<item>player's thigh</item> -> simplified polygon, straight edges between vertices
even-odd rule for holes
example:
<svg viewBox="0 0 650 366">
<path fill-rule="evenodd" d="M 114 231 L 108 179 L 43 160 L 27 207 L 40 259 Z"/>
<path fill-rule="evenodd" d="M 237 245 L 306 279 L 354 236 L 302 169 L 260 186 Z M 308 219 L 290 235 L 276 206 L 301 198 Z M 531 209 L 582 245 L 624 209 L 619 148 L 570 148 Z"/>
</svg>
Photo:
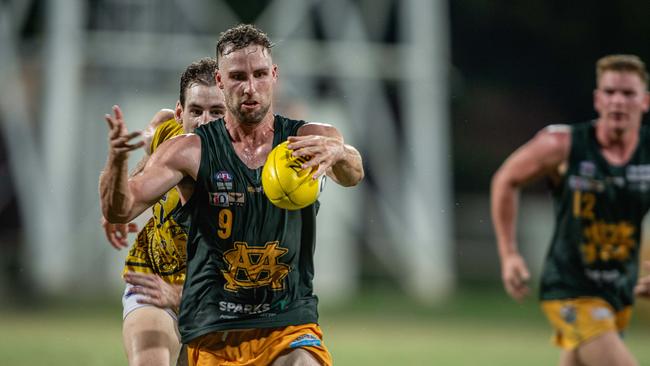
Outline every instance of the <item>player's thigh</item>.
<svg viewBox="0 0 650 366">
<path fill-rule="evenodd" d="M 165 310 L 152 306 L 144 306 L 136 309 L 128 313 L 123 323 L 123 340 L 130 366 L 140 365 L 163 364 L 175 365 L 181 348 L 180 339 L 175 319 Z"/>
<path fill-rule="evenodd" d="M 186 345 L 181 345 L 177 361 L 176 366 L 189 366 L 189 360 L 188 356 L 187 347 Z"/>
<path fill-rule="evenodd" d="M 638 366 L 637 362 L 617 332 L 611 331 L 602 334 L 584 343 L 577 348 L 576 351 L 580 364 L 587 366 Z"/>
<path fill-rule="evenodd" d="M 300 348 L 297 348 L 278 357 L 276 359 L 270 366 L 319 366 L 321 365 L 317 359 L 308 351 Z"/>
<path fill-rule="evenodd" d="M 576 350 L 566 350 L 566 349 L 561 351 L 559 366 L 582 366 L 580 363 L 578 359 Z"/>
</svg>

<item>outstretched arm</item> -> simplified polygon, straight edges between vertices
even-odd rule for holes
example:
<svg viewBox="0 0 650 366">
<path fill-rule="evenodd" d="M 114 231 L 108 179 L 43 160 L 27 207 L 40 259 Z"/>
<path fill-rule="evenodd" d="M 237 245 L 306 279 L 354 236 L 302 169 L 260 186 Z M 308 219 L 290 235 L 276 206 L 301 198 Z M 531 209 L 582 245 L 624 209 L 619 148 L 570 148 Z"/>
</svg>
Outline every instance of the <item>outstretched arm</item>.
<svg viewBox="0 0 650 366">
<path fill-rule="evenodd" d="M 133 176 L 141 172 L 151 154 L 151 145 L 156 129 L 164 122 L 174 118 L 174 111 L 170 109 L 162 109 L 155 114 L 141 134 L 142 139 L 144 143 L 143 146 L 145 154 L 133 170 L 130 175 Z M 109 222 L 102 216 L 101 224 L 104 230 L 105 235 L 110 244 L 117 250 L 128 247 L 127 236 L 128 233 L 135 233 L 139 231 L 137 224 L 133 223 L 125 224 L 117 224 Z"/>
<path fill-rule="evenodd" d="M 309 156 L 312 158 L 302 166 L 303 168 L 318 167 L 314 175 L 314 180 L 325 173 L 337 183 L 343 186 L 353 186 L 359 183 L 364 177 L 364 173 L 361 156 L 357 149 L 350 145 L 345 144 L 342 136 L 337 129 L 330 125 L 314 123 L 309 123 L 302 126 L 298 131 L 298 136 L 293 136 L 288 139 L 289 143 L 288 148 L 294 150 L 293 156 Z"/>
<path fill-rule="evenodd" d="M 518 209 L 518 198 L 521 187 L 534 180 L 547 175 L 552 179 L 558 179 L 560 168 L 568 158 L 570 149 L 570 130 L 566 126 L 559 128 L 554 126 L 546 129 L 537 134 L 534 138 L 514 152 L 503 164 L 493 176 L 491 187 L 491 211 L 493 224 L 497 240 L 498 251 L 501 262 L 502 279 L 506 290 L 510 296 L 519 301 L 523 299 L 529 292 L 527 282 L 530 276 L 525 262 L 519 253 L 516 242 L 516 220 Z"/>
<path fill-rule="evenodd" d="M 110 222 L 125 223 L 136 217 L 182 180 L 185 176 L 196 177 L 200 158 L 200 139 L 195 135 L 185 135 L 177 137 L 162 145 L 151 157 L 141 173 L 129 179 L 127 173 L 127 165 L 128 153 L 137 145 L 127 143 L 140 133 L 128 133 L 120 109 L 116 106 L 114 110 L 114 116 L 107 115 L 106 119 L 109 125 L 109 152 L 106 166 L 100 177 L 100 201 L 104 217 Z"/>
</svg>

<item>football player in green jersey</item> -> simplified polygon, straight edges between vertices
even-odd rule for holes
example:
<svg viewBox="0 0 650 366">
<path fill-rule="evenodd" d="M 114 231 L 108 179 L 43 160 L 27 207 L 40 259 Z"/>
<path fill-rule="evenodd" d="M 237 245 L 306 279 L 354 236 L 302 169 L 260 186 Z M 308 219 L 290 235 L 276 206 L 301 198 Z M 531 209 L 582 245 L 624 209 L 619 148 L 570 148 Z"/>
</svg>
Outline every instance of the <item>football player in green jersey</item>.
<svg viewBox="0 0 650 366">
<path fill-rule="evenodd" d="M 123 298 L 123 342 L 130 365 L 177 365 L 187 365 L 187 355 L 179 355 L 181 346 L 177 325 L 178 310 L 182 285 L 185 279 L 186 247 L 187 235 L 170 215 L 181 205 L 178 192 L 174 187 L 152 207 L 153 215 L 139 233 L 126 258 L 124 269 L 124 278 L 127 283 Z M 131 175 L 138 174 L 152 153 L 166 141 L 176 136 L 191 132 L 198 126 L 223 117 L 225 110 L 224 94 L 216 85 L 214 77 L 217 67 L 215 58 L 204 58 L 194 62 L 187 67 L 181 76 L 179 100 L 174 111 L 165 109 L 158 112 L 142 133 L 142 143 L 130 145 L 130 150 L 144 146 L 145 155 Z M 133 231 L 133 224 L 112 224 L 103 219 L 104 230 L 111 245 L 118 249 L 126 247 L 126 231 Z M 120 107 L 115 107 L 115 115 L 121 115 Z"/>
<path fill-rule="evenodd" d="M 647 91 L 648 75 L 644 64 L 636 55 L 612 55 L 601 58 L 596 65 L 596 88 L 593 94 L 594 106 L 598 116 L 596 120 L 572 125 L 552 125 L 539 132 L 534 138 L 514 152 L 494 174 L 491 190 L 492 216 L 501 264 L 502 279 L 507 293 L 517 300 L 522 300 L 529 292 L 528 282 L 530 275 L 524 259 L 519 253 L 515 234 L 519 190 L 534 179 L 546 178 L 550 183 L 555 206 L 556 222 L 553 238 L 543 268 L 540 290 L 541 305 L 555 331 L 554 341 L 562 350 L 559 365 L 637 365 L 635 359 L 623 342 L 620 335 L 630 319 L 634 296 L 648 296 L 647 285 L 649 280 L 645 277 L 635 286 L 639 272 L 639 252 L 641 223 L 650 205 L 650 130 L 642 124 L 642 118 L 650 107 L 650 97 Z"/>
<path fill-rule="evenodd" d="M 166 192 L 176 186 L 179 190 L 183 205 L 177 218 L 188 232 L 188 262 L 179 319 L 179 327 L 183 342 L 188 344 L 190 365 L 331 365 L 331 358 L 323 341 L 318 321 L 317 298 L 313 292 L 313 260 L 317 203 L 300 210 L 290 211 L 275 207 L 264 195 L 261 188 L 261 171 L 267 156 L 273 147 L 288 139 L 293 155 L 311 157 L 302 167 L 314 170 L 314 180 L 326 175 L 343 186 L 355 186 L 364 175 L 360 153 L 345 142 L 337 129 L 329 125 L 292 120 L 273 113 L 272 98 L 279 71 L 271 56 L 271 43 L 265 33 L 250 25 L 240 25 L 223 32 L 217 44 L 218 71 L 215 79 L 226 98 L 226 114 L 221 123 L 213 123 L 198 127 L 193 134 L 180 136 L 161 146 L 151 157 L 141 174 L 129 179 L 126 170 L 130 141 L 137 136 L 128 132 L 119 113 L 108 118 L 110 147 L 106 166 L 100 178 L 100 194 L 103 213 L 111 221 L 126 223 L 157 201 Z"/>
</svg>

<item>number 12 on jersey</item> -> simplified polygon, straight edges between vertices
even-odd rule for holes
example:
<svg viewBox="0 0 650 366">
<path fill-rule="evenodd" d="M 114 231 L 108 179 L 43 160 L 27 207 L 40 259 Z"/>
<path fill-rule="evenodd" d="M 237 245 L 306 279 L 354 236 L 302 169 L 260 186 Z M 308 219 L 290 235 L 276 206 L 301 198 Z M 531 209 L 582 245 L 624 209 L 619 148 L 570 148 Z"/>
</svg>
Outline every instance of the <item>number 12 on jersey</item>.
<svg viewBox="0 0 650 366">
<path fill-rule="evenodd" d="M 573 213 L 574 217 L 592 220 L 595 219 L 594 211 L 593 210 L 596 202 L 596 198 L 594 193 L 588 192 L 584 192 L 576 190 L 573 195 Z"/>
</svg>

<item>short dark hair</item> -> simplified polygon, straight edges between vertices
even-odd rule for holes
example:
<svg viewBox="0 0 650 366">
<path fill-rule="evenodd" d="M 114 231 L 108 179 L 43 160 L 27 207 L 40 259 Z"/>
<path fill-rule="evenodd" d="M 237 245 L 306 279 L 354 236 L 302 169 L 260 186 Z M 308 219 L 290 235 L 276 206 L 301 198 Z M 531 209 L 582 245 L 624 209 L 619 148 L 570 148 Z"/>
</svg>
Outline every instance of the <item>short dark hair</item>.
<svg viewBox="0 0 650 366">
<path fill-rule="evenodd" d="M 185 91 L 194 84 L 198 84 L 206 86 L 216 86 L 216 81 L 215 76 L 217 69 L 217 64 L 216 59 L 210 57 L 206 57 L 193 62 L 187 67 L 181 76 L 180 85 L 180 90 L 179 99 L 181 106 L 185 107 Z"/>
<path fill-rule="evenodd" d="M 645 64 L 638 56 L 629 54 L 614 54 L 605 56 L 599 59 L 596 64 L 596 72 L 597 82 L 601 77 L 606 71 L 629 72 L 636 73 L 647 86 L 648 82 L 648 73 Z"/>
<path fill-rule="evenodd" d="M 250 45 L 260 45 L 269 51 L 274 45 L 266 34 L 251 24 L 240 24 L 221 33 L 216 46 L 216 54 L 217 62 L 224 53 L 225 52 L 229 53 L 246 47 Z"/>
</svg>

